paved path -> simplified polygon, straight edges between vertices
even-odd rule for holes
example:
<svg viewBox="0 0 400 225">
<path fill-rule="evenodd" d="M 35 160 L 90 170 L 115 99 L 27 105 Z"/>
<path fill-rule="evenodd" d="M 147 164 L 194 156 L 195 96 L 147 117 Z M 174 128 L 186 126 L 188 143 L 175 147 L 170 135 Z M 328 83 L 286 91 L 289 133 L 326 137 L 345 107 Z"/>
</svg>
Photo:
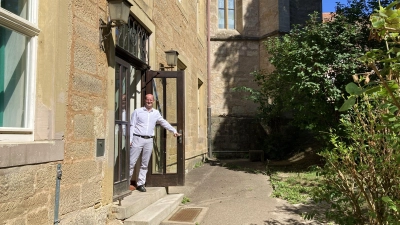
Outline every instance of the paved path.
<svg viewBox="0 0 400 225">
<path fill-rule="evenodd" d="M 191 201 L 185 205 L 195 207 L 208 207 L 208 211 L 200 225 L 269 225 L 292 224 L 320 224 L 312 221 L 304 221 L 299 214 L 302 209 L 302 206 L 295 207 L 282 200 L 271 197 L 272 190 L 268 175 L 248 173 L 244 172 L 242 168 L 264 169 L 264 166 L 259 162 L 251 162 L 240 160 L 238 161 L 222 161 L 218 164 L 213 166 L 207 163 L 200 167 L 193 170 L 186 175 L 186 185 L 183 187 L 170 187 L 170 193 L 184 193 Z M 237 171 L 225 167 L 226 163 L 237 165 Z"/>
</svg>

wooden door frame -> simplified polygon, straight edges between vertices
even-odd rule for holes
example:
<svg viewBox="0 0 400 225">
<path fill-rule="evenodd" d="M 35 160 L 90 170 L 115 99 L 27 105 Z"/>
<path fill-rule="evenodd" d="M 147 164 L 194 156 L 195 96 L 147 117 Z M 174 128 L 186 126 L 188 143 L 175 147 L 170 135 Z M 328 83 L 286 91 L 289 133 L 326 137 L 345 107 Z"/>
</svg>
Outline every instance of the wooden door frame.
<svg viewBox="0 0 400 225">
<path fill-rule="evenodd" d="M 153 78 L 176 78 L 177 92 L 177 131 L 183 130 L 182 143 L 177 144 L 177 174 L 152 174 L 152 167 L 150 164 L 149 167 L 146 184 L 148 186 L 183 186 L 185 183 L 185 140 L 184 136 L 185 124 L 185 90 L 184 71 L 148 71 L 146 74 L 146 79 L 143 79 L 143 86 L 145 90 L 145 94 L 142 95 L 143 99 L 143 103 L 146 94 L 153 94 L 153 89 L 152 82 Z M 164 162 L 163 167 L 163 171 L 166 172 L 166 163 Z M 162 157 L 165 162 L 166 157 Z M 152 163 L 152 159 L 150 159 L 150 163 Z M 168 94 L 165 91 L 164 94 Z M 172 125 L 176 123 L 170 124 Z"/>
</svg>

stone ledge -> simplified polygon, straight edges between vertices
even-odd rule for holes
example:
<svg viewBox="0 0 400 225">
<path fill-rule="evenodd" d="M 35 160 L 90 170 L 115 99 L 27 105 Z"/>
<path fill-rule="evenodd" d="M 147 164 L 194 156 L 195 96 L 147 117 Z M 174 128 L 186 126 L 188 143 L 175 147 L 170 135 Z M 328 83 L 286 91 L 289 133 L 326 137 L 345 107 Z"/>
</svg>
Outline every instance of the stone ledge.
<svg viewBox="0 0 400 225">
<path fill-rule="evenodd" d="M 30 164 L 34 164 L 43 163 L 62 160 L 64 159 L 64 142 L 61 140 L 55 140 L 51 141 L 44 141 L 36 142 L 5 144 L 0 144 L 0 168 L 11 167 Z"/>
</svg>

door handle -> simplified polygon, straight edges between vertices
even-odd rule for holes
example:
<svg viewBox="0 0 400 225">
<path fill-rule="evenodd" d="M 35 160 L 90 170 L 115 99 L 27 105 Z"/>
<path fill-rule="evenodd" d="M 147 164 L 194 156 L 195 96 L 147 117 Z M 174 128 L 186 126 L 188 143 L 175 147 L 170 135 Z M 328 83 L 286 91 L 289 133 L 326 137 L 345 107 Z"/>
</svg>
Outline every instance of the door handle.
<svg viewBox="0 0 400 225">
<path fill-rule="evenodd" d="M 178 143 L 181 144 L 182 142 L 183 133 L 182 130 L 179 130 L 179 132 L 181 135 L 182 136 L 178 136 Z"/>
</svg>

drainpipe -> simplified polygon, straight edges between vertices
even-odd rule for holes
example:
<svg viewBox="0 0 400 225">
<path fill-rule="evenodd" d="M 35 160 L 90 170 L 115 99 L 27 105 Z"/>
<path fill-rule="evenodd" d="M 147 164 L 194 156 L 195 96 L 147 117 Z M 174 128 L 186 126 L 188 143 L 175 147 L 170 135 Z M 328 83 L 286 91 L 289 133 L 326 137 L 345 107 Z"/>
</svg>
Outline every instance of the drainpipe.
<svg viewBox="0 0 400 225">
<path fill-rule="evenodd" d="M 211 0 L 207 0 L 206 12 L 207 28 L 207 133 L 208 153 L 208 157 L 211 158 L 213 157 L 211 143 L 211 78 L 210 80 L 211 75 L 210 48 L 210 4 Z"/>
</svg>

